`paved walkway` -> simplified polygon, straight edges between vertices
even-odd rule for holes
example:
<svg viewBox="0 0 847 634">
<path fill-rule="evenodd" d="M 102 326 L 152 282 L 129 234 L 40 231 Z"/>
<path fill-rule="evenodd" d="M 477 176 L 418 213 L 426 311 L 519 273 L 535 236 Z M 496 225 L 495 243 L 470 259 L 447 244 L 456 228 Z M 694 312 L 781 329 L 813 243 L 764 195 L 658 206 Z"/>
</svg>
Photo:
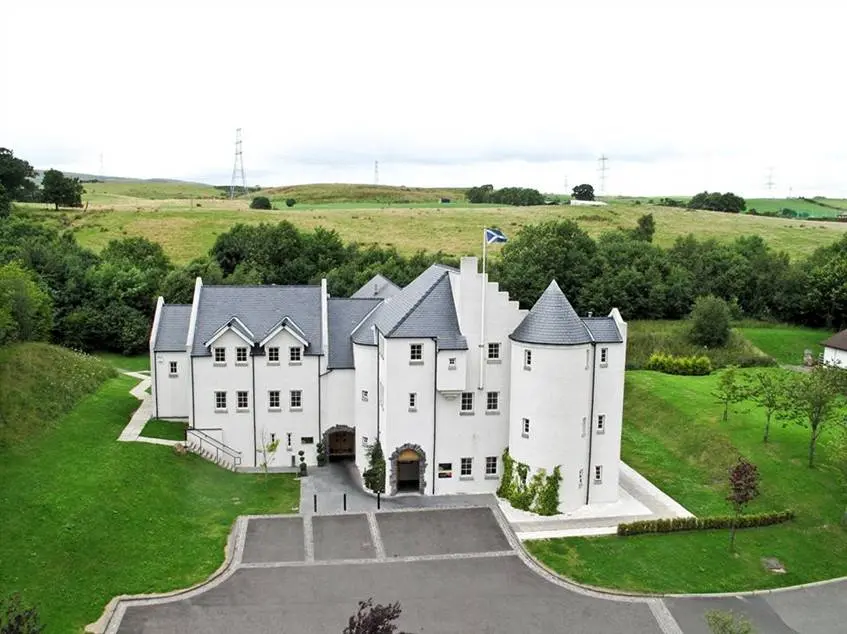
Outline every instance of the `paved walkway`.
<svg viewBox="0 0 847 634">
<path fill-rule="evenodd" d="M 140 435 L 146 423 L 152 416 L 152 396 L 146 391 L 151 385 L 151 377 L 147 374 L 126 371 L 122 374 L 138 379 L 140 382 L 130 390 L 131 394 L 142 402 L 132 416 L 129 422 L 117 439 L 122 442 L 142 442 L 153 444 L 171 446 L 178 444 L 178 441 L 145 437 Z"/>
</svg>

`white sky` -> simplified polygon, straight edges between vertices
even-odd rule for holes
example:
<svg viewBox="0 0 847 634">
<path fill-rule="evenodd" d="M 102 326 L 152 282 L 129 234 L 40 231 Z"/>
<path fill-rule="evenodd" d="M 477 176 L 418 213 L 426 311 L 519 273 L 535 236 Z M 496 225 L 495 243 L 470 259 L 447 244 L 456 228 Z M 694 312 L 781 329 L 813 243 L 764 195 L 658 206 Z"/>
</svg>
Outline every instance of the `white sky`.
<svg viewBox="0 0 847 634">
<path fill-rule="evenodd" d="M 229 184 L 232 169 L 234 129 L 242 126 L 248 185 L 278 185 L 311 182 L 373 182 L 373 160 L 380 160 L 380 183 L 413 186 L 523 185 L 556 192 L 584 181 L 598 186 L 597 156 L 608 155 L 607 194 L 686 195 L 703 190 L 731 190 L 748 197 L 765 196 L 768 167 L 773 167 L 774 194 L 847 196 L 847 128 L 845 124 L 845 5 L 836 1 L 588 1 L 337 0 L 218 1 L 8 1 L 0 4 L 0 143 L 38 167 L 99 174 L 102 152 L 105 173 L 116 176 L 177 178 Z"/>
</svg>

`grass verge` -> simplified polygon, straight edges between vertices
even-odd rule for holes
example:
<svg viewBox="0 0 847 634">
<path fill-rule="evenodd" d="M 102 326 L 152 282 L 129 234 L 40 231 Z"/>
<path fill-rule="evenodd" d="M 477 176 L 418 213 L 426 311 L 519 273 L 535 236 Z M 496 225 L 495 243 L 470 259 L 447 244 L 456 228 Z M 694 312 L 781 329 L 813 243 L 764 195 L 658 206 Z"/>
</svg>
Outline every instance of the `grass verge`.
<svg viewBox="0 0 847 634">
<path fill-rule="evenodd" d="M 202 581 L 222 563 L 226 539 L 236 515 L 256 513 L 289 513 L 299 505 L 299 483 L 286 473 L 265 478 L 252 474 L 234 474 L 192 455 L 178 457 L 170 448 L 142 443 L 119 443 L 114 441 L 139 402 L 127 392 L 137 382 L 127 376 L 110 379 L 95 393 L 83 399 L 58 425 L 37 437 L 10 447 L 0 454 L 0 549 L 0 597 L 20 591 L 26 604 L 36 604 L 50 632 L 76 632 L 99 617 L 106 603 L 116 594 L 168 591 Z"/>
<path fill-rule="evenodd" d="M 833 334 L 830 330 L 760 322 L 744 322 L 737 327 L 738 331 L 758 348 L 775 359 L 781 364 L 796 365 L 802 365 L 806 348 L 810 349 L 815 357 L 823 353 L 822 342 Z"/>
<path fill-rule="evenodd" d="M 112 352 L 98 352 L 93 355 L 107 362 L 120 371 L 150 371 L 150 359 L 149 355 L 145 354 L 130 356 L 123 355 Z"/>
<path fill-rule="evenodd" d="M 152 418 L 146 423 L 140 434 L 141 436 L 168 440 L 185 441 L 186 435 L 187 423 L 180 421 L 170 421 Z"/>
<path fill-rule="evenodd" d="M 729 532 L 725 530 L 625 537 L 572 538 L 527 542 L 528 549 L 549 567 L 580 582 L 624 590 L 658 592 L 704 592 L 737 591 L 786 586 L 847 575 L 847 530 L 839 524 L 847 501 L 846 479 L 827 436 L 822 438 L 815 470 L 804 466 L 809 431 L 796 425 L 774 427 L 768 444 L 761 442 L 765 416 L 750 403 L 742 403 L 732 410 L 727 424 L 720 421 L 721 408 L 711 395 L 719 376 L 681 377 L 649 372 L 627 372 L 622 458 L 696 515 L 727 513 L 729 509 L 725 499 L 727 470 L 740 452 L 758 466 L 761 476 L 761 496 L 749 507 L 749 513 L 794 508 L 798 519 L 783 525 L 739 531 L 737 541 L 738 557 L 729 554 Z M 764 570 L 761 559 L 775 556 L 786 566 L 787 574 L 777 575 Z"/>
</svg>

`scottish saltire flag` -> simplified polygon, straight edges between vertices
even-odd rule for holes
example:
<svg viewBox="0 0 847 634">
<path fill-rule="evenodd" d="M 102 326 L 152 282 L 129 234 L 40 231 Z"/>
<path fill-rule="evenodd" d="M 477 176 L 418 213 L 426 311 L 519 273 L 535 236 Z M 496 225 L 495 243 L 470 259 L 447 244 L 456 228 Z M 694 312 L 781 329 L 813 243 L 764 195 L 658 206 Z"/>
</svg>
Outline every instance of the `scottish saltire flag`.
<svg viewBox="0 0 847 634">
<path fill-rule="evenodd" d="M 507 238 L 504 233 L 498 229 L 486 228 L 485 231 L 485 238 L 486 244 L 501 243 L 507 242 Z"/>
</svg>

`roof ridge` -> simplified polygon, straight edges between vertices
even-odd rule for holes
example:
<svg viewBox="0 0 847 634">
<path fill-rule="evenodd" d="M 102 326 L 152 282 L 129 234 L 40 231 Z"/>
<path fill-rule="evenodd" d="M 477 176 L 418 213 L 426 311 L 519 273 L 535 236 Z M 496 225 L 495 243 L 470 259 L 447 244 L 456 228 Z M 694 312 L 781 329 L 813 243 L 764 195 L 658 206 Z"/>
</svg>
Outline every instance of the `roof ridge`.
<svg viewBox="0 0 847 634">
<path fill-rule="evenodd" d="M 384 333 L 384 336 L 389 336 L 398 329 L 432 292 L 435 287 L 438 286 L 445 277 L 449 275 L 449 271 L 445 270 L 437 277 L 435 281 L 408 310 L 404 315 L 394 326 L 388 333 Z"/>
<path fill-rule="evenodd" d="M 328 297 L 328 301 L 351 301 L 349 300 L 358 301 L 376 301 L 380 302 L 385 301 L 384 298 L 378 297 Z"/>
<path fill-rule="evenodd" d="M 313 288 L 320 289 L 322 285 L 314 284 L 204 284 L 204 288 L 238 288 L 243 289 L 254 288 L 258 289 L 277 288 L 281 289 L 288 288 Z"/>
</svg>

